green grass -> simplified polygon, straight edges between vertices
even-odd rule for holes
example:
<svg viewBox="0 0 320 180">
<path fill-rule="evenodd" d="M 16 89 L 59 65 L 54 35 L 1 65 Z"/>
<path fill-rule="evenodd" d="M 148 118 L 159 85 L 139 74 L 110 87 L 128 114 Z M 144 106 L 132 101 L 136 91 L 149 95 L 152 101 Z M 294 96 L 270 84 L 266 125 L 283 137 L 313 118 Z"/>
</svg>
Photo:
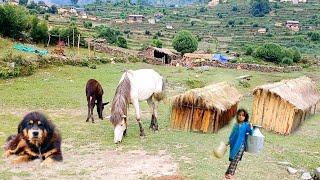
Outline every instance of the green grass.
<svg viewBox="0 0 320 180">
<path fill-rule="evenodd" d="M 227 154 L 223 159 L 213 159 L 211 153 L 214 147 L 222 140 L 227 139 L 231 129 L 231 125 L 224 127 L 216 134 L 191 133 L 174 130 L 170 128 L 170 104 L 159 103 L 159 123 L 160 129 L 159 133 L 154 133 L 149 130 L 150 117 L 143 113 L 142 120 L 147 136 L 144 140 L 140 140 L 138 126 L 134 119 L 133 107 L 130 107 L 128 136 L 121 145 L 114 145 L 113 140 L 113 132 L 111 122 L 97 120 L 97 124 L 85 123 L 86 113 L 85 82 L 90 78 L 94 78 L 101 82 L 105 92 L 104 101 L 111 101 L 118 82 L 124 69 L 154 68 L 168 80 L 168 95 L 172 96 L 187 88 L 187 80 L 191 78 L 201 80 L 206 84 L 224 81 L 233 82 L 243 94 L 248 94 L 255 86 L 287 78 L 296 77 L 306 74 L 318 80 L 317 84 L 319 88 L 320 73 L 319 69 L 309 69 L 302 72 L 288 73 L 262 73 L 247 71 L 213 68 L 202 73 L 182 68 L 163 66 L 154 66 L 141 63 L 135 64 L 114 64 L 98 65 L 96 70 L 80 67 L 66 66 L 40 70 L 32 76 L 5 80 L 0 80 L 0 119 L 1 123 L 0 130 L 0 142 L 4 142 L 7 136 L 16 133 L 18 123 L 26 113 L 32 110 L 40 110 L 46 113 L 54 122 L 62 134 L 64 151 L 69 155 L 75 149 L 80 149 L 86 145 L 97 144 L 99 150 L 114 149 L 121 147 L 124 151 L 138 149 L 143 149 L 155 154 L 158 150 L 165 150 L 178 162 L 180 175 L 190 179 L 222 179 L 228 164 Z M 266 138 L 264 152 L 259 155 L 245 154 L 242 162 L 240 162 L 236 177 L 238 179 L 284 179 L 293 179 L 287 173 L 284 167 L 276 165 L 276 161 L 287 161 L 292 163 L 294 167 L 305 169 L 310 171 L 319 166 L 320 128 L 319 114 L 307 120 L 296 132 L 289 136 L 281 136 L 270 132 L 262 131 Z M 11 179 L 14 175 L 23 178 L 31 174 L 24 171 L 18 173 L 7 168 L 0 168 L 0 178 L 5 179 Z M 77 169 L 78 175 L 70 169 L 62 169 L 57 176 L 77 178 L 91 172 L 85 169 Z M 236 77 L 248 74 L 252 76 L 249 88 L 239 87 Z M 246 95 L 239 105 L 251 111 L 252 97 Z M 144 101 L 141 106 L 143 112 L 150 110 Z M 83 150 L 81 154 L 90 154 L 90 150 Z M 5 166 L 5 162 L 1 159 L 0 166 Z M 104 113 L 109 114 L 109 105 Z M 72 158 L 65 155 L 65 159 Z M 181 91 L 176 87 L 182 87 Z M 0 154 L 4 153 L 1 148 Z"/>
</svg>

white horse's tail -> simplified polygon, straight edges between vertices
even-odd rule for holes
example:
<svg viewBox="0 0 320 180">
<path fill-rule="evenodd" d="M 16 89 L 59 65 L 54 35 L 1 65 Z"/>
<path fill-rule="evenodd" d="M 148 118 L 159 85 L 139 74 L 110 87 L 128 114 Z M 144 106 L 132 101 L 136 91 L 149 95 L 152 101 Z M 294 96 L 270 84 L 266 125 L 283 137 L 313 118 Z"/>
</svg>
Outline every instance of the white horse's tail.
<svg viewBox="0 0 320 180">
<path fill-rule="evenodd" d="M 155 93 L 154 92 L 153 97 L 156 101 L 160 101 L 164 99 L 165 99 L 166 96 L 165 91 L 165 80 L 163 77 L 162 82 L 162 91 L 157 93 Z"/>
</svg>

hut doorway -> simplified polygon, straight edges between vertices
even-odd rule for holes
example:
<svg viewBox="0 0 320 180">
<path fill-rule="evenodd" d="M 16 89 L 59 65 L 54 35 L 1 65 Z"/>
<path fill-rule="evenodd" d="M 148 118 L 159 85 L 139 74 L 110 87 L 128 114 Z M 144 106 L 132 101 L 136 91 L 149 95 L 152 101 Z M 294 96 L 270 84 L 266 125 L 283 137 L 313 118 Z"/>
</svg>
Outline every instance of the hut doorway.
<svg viewBox="0 0 320 180">
<path fill-rule="evenodd" d="M 171 63 L 171 59 L 168 54 L 167 54 L 163 52 L 157 51 L 159 50 L 154 50 L 154 56 L 155 58 L 159 58 L 162 59 L 162 63 L 165 64 L 170 64 Z"/>
</svg>

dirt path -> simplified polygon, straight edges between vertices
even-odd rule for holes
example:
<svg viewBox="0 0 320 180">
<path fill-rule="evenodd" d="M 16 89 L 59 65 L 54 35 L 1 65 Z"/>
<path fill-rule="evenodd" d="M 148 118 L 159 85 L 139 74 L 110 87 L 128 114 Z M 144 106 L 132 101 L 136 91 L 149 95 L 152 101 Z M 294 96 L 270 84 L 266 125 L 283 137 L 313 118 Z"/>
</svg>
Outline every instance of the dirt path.
<svg viewBox="0 0 320 180">
<path fill-rule="evenodd" d="M 54 179 L 58 178 L 79 179 L 77 178 L 104 179 L 130 179 L 149 178 L 153 178 L 165 176 L 173 176 L 177 174 L 178 165 L 173 161 L 171 156 L 166 153 L 161 151 L 156 154 L 150 154 L 143 150 L 134 150 L 126 152 L 115 150 L 108 150 L 104 151 L 94 151 L 91 153 L 84 153 L 72 151 L 68 151 L 64 153 L 64 161 L 61 163 L 57 163 L 48 168 L 42 167 L 41 168 L 39 159 L 29 163 L 18 165 L 13 165 L 9 162 L 13 157 L 5 159 L 7 166 L 0 168 L 1 171 L 6 171 L 14 173 L 20 173 L 25 172 L 30 174 L 33 180 L 35 177 L 36 179 L 45 177 Z M 91 148 L 96 146 L 92 143 Z"/>
</svg>

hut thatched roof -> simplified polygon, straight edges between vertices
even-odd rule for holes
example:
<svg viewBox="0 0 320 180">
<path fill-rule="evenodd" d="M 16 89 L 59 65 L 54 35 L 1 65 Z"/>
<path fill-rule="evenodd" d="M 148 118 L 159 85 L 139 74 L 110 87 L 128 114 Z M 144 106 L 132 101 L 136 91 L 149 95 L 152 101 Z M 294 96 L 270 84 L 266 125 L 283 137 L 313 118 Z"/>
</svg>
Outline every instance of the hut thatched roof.
<svg viewBox="0 0 320 180">
<path fill-rule="evenodd" d="M 303 110 L 305 110 L 318 103 L 320 99 L 320 95 L 316 87 L 316 84 L 309 78 L 305 76 L 302 76 L 302 77 L 294 79 L 288 80 L 283 80 L 279 82 L 270 84 L 263 85 L 256 88 L 255 87 L 254 93 L 258 90 L 266 90 L 279 96 L 283 99 L 287 101 L 298 109 Z"/>
<path fill-rule="evenodd" d="M 190 90 L 182 94 L 178 95 L 173 98 L 173 105 L 178 106 L 189 106 L 194 105 L 192 106 L 208 109 L 210 109 L 214 108 L 219 110 L 224 111 L 228 109 L 235 104 L 239 102 L 242 96 L 238 90 L 232 85 L 226 82 L 222 82 L 220 83 L 214 84 L 200 88 Z"/>
<path fill-rule="evenodd" d="M 173 52 L 168 49 L 163 48 L 151 47 L 149 48 L 151 48 L 158 51 L 159 52 L 169 55 L 175 55 Z"/>
</svg>

